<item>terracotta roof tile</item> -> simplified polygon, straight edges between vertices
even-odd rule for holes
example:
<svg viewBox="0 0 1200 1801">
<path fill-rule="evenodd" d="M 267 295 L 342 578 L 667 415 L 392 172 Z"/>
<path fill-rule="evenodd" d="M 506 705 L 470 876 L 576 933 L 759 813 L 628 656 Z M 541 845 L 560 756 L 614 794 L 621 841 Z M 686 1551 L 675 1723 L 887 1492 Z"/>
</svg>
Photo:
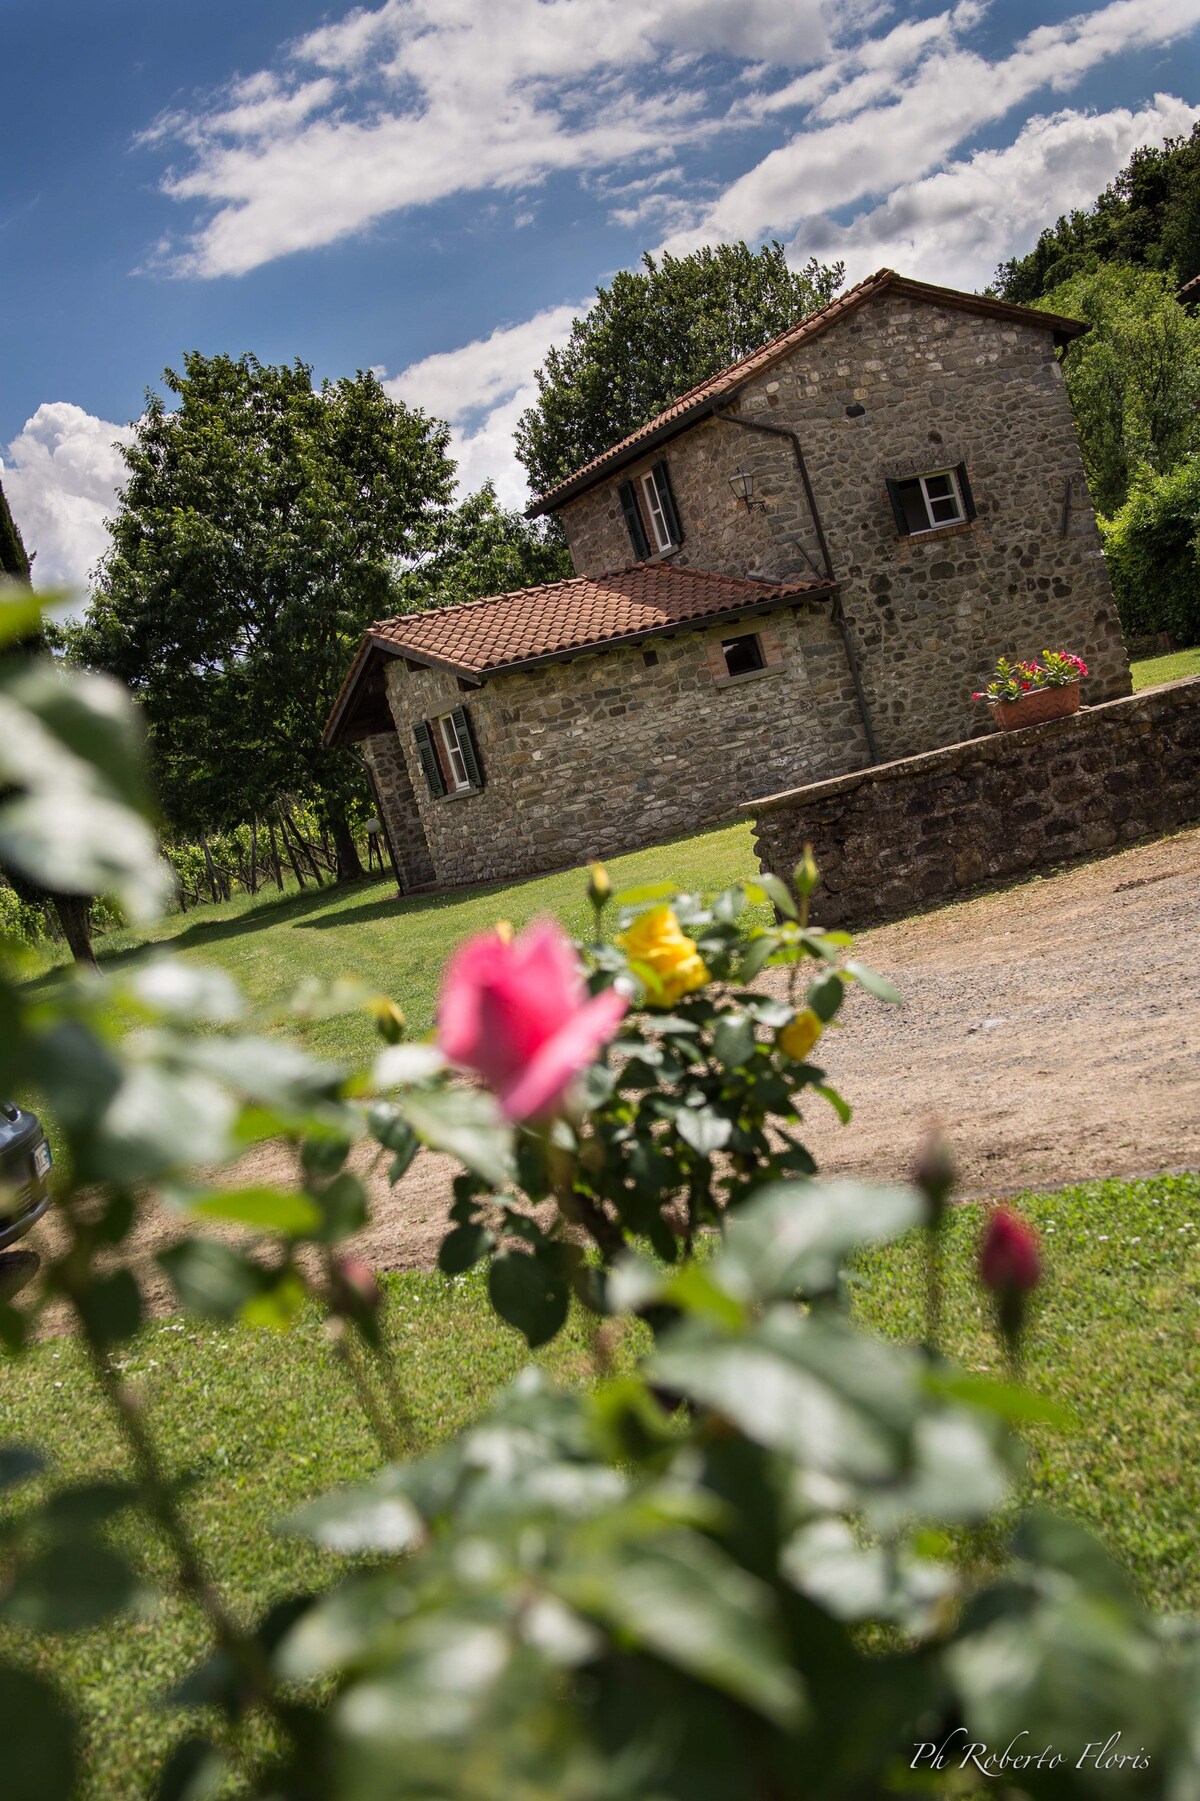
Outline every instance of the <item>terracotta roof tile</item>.
<svg viewBox="0 0 1200 1801">
<path fill-rule="evenodd" d="M 732 399 L 739 388 L 789 352 L 813 340 L 867 302 L 888 290 L 908 297 L 1053 331 L 1064 342 L 1089 330 L 1087 324 L 1035 309 L 912 280 L 885 267 L 840 295 L 757 350 L 725 368 L 679 397 L 659 414 L 537 498 L 526 511 L 529 518 L 550 511 L 676 432 L 701 412 L 719 402 Z"/>
<path fill-rule="evenodd" d="M 381 657 L 402 657 L 473 678 L 571 656 L 745 611 L 830 592 L 831 583 L 813 577 L 785 583 L 766 582 L 667 563 L 648 563 L 594 578 L 580 577 L 503 594 L 456 606 L 430 609 L 375 623 L 366 633 L 329 716 L 323 739 L 327 746 L 353 738 L 356 697 Z"/>
</svg>

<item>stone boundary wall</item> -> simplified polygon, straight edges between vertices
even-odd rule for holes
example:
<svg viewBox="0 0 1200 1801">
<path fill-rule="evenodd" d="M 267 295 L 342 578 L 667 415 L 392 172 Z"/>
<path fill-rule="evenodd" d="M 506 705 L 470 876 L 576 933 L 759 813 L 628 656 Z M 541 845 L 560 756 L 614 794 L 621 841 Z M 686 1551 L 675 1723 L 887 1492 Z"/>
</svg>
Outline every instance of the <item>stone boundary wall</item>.
<svg viewBox="0 0 1200 1801">
<path fill-rule="evenodd" d="M 1053 864 L 1117 847 L 1200 820 L 1200 677 L 1192 677 L 1089 708 L 1068 718 L 974 739 L 747 803 L 762 868 L 787 879 L 809 841 L 823 876 L 813 900 L 814 917 L 825 926 L 856 926 L 882 921 Z"/>
</svg>

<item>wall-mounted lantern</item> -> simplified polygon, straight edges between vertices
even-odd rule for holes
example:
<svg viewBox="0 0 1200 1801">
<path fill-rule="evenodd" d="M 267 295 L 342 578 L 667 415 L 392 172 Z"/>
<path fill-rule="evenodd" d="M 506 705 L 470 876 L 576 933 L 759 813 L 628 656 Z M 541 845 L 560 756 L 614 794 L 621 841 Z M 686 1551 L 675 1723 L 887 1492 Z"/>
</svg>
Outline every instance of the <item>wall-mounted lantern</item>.
<svg viewBox="0 0 1200 1801">
<path fill-rule="evenodd" d="M 751 472 L 742 469 L 734 472 L 728 479 L 735 496 L 747 511 L 757 509 L 766 511 L 766 502 L 753 499 L 754 477 Z"/>
</svg>

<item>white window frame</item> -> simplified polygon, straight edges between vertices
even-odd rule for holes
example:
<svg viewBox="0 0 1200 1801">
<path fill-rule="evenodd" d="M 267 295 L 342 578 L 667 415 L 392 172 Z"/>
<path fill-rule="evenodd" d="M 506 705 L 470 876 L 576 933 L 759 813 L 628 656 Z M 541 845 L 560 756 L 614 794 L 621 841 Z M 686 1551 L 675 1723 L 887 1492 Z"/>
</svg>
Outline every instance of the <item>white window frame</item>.
<svg viewBox="0 0 1200 1801">
<path fill-rule="evenodd" d="M 949 526 L 967 522 L 967 514 L 957 473 L 953 467 L 921 474 L 916 478 L 920 485 L 928 523 L 924 530 L 928 531 L 939 530 Z M 928 481 L 946 477 L 950 485 L 951 494 L 931 497 L 928 490 Z M 933 509 L 935 504 L 944 504 L 952 499 L 956 509 L 954 516 L 949 518 L 935 519 Z"/>
<path fill-rule="evenodd" d="M 448 713 L 436 719 L 445 756 L 446 771 L 449 777 L 448 792 L 457 793 L 470 788 L 471 783 L 453 715 Z"/>
<path fill-rule="evenodd" d="M 674 540 L 671 536 L 662 502 L 655 471 L 651 470 L 641 476 L 641 483 L 657 551 L 661 553 L 676 547 Z"/>
</svg>

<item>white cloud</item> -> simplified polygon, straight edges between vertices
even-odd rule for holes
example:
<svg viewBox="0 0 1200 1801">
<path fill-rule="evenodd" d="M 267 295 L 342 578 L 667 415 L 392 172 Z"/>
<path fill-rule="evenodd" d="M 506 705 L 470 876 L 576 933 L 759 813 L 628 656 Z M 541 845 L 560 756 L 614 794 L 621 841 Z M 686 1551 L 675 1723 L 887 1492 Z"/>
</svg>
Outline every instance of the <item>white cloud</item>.
<svg viewBox="0 0 1200 1801">
<path fill-rule="evenodd" d="M 586 303 L 552 306 L 516 325 L 499 327 L 487 336 L 452 351 L 431 354 L 382 384 L 391 396 L 451 422 L 451 451 L 458 463 L 458 481 L 463 492 L 475 490 L 487 479 L 493 480 L 501 503 L 513 508 L 525 505 L 529 487 L 513 449 L 513 435 L 520 413 L 537 398 L 533 374 L 551 346 L 565 342 L 573 319 L 586 309 Z"/>
<path fill-rule="evenodd" d="M 43 402 L 8 447 L 0 466 L 6 496 L 29 553 L 35 555 L 34 584 L 41 589 L 64 586 L 83 592 L 89 572 L 109 547 L 105 521 L 115 511 L 116 493 L 126 471 L 117 445 L 133 441 L 133 429 L 105 421 L 68 402 Z"/>
<path fill-rule="evenodd" d="M 607 169 L 636 158 L 651 163 L 720 129 L 697 71 L 698 60 L 712 53 L 800 68 L 824 59 L 831 46 L 819 0 L 640 0 L 488 0 L 389 0 L 311 33 L 293 46 L 284 72 L 263 71 L 241 80 L 197 113 L 164 115 L 141 137 L 144 145 L 180 141 L 191 156 L 187 167 L 167 172 L 165 192 L 210 213 L 173 265 L 202 277 L 244 273 L 280 255 L 333 242 L 392 212 L 483 189 L 517 193 L 556 172 Z"/>
<path fill-rule="evenodd" d="M 1108 58 L 1171 43 L 1200 24 L 1200 0 L 1111 0 L 1111 4 L 1030 33 L 1005 57 L 992 62 L 952 41 L 938 42 L 886 104 L 853 105 L 867 93 L 854 75 L 816 102 L 811 116 L 817 120 L 728 186 L 712 205 L 699 209 L 686 229 L 677 231 L 665 247 L 680 251 L 701 243 L 795 231 L 803 220 L 891 190 L 900 176 L 911 182 L 934 171 L 958 145 L 1047 86 L 1064 92 Z M 948 23 L 954 35 L 979 16 L 973 7 Z"/>
<path fill-rule="evenodd" d="M 1200 116 L 1200 107 L 1160 94 L 1151 106 L 1135 113 L 1124 107 L 1096 115 L 1069 110 L 1029 120 L 1013 143 L 1001 149 L 981 151 L 922 180 L 897 186 L 883 205 L 861 215 L 846 227 L 810 222 L 795 248 L 798 256 L 844 257 L 851 282 L 883 265 L 923 279 L 970 289 L 983 285 L 1000 261 L 1031 249 L 1038 233 L 1063 213 L 1090 205 L 1139 145 L 1188 132 Z"/>
</svg>

